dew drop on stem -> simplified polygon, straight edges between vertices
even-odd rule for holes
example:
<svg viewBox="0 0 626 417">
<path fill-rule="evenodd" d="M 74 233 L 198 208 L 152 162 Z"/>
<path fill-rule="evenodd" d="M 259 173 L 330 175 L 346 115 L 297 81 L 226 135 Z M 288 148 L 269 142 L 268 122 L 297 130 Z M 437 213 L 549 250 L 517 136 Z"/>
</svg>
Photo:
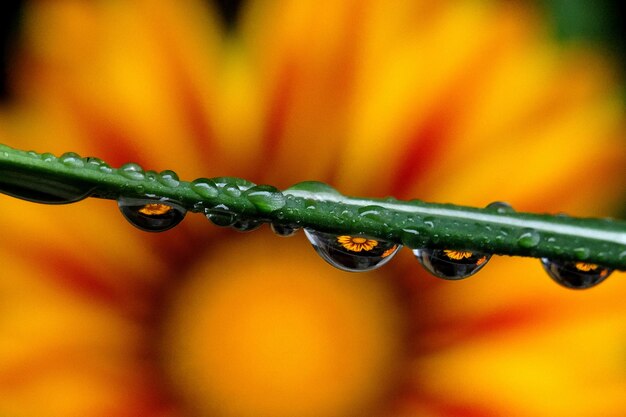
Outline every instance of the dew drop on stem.
<svg viewBox="0 0 626 417">
<path fill-rule="evenodd" d="M 172 187 L 172 188 L 177 187 L 180 183 L 179 177 L 174 171 L 168 170 L 164 170 L 158 174 L 156 178 L 158 182 L 165 186 Z"/>
<path fill-rule="evenodd" d="M 273 186 L 265 185 L 252 187 L 245 192 L 247 198 L 256 208 L 259 212 L 264 214 L 271 213 L 284 207 L 286 203 L 286 199 L 285 195 Z"/>
<path fill-rule="evenodd" d="M 143 168 L 139 165 L 135 163 L 127 163 L 118 168 L 118 173 L 125 178 L 132 180 L 140 181 L 145 178 L 145 174 Z"/>
<path fill-rule="evenodd" d="M 84 162 L 82 158 L 77 154 L 73 152 L 66 152 L 60 156 L 58 160 L 64 165 L 71 168 L 80 168 L 84 166 Z"/>
</svg>

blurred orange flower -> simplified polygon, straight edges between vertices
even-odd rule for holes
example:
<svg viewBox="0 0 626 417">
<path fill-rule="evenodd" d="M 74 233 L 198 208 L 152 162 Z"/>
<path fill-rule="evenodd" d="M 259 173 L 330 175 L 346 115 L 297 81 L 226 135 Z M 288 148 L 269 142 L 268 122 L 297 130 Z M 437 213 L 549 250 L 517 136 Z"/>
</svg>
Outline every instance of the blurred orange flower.
<svg viewBox="0 0 626 417">
<path fill-rule="evenodd" d="M 199 0 L 182 1 L 32 0 L 26 4 L 19 58 L 14 71 L 15 100 L 0 111 L 0 141 L 21 148 L 95 155 L 117 165 L 131 160 L 153 169 L 176 168 L 182 179 L 231 175 L 283 187 L 307 178 L 329 182 L 346 194 L 411 198 L 483 206 L 496 198 L 524 211 L 567 211 L 579 215 L 609 216 L 625 186 L 624 112 L 609 64 L 584 46 L 565 47 L 550 40 L 539 16 L 525 3 L 472 1 L 249 1 L 234 32 L 224 30 L 214 12 Z M 317 257 L 302 236 L 282 240 L 263 229 L 247 235 L 218 229 L 196 214 L 165 234 L 147 234 L 130 227 L 109 201 L 92 200 L 52 208 L 2 197 L 0 303 L 0 416 L 189 416 L 276 417 L 403 416 L 472 417 L 495 416 L 622 416 L 626 407 L 626 306 L 626 286 L 618 272 L 599 287 L 585 292 L 568 291 L 552 283 L 535 259 L 494 259 L 476 276 L 460 282 L 442 282 L 424 273 L 408 250 L 377 271 L 357 275 L 335 270 Z"/>
</svg>

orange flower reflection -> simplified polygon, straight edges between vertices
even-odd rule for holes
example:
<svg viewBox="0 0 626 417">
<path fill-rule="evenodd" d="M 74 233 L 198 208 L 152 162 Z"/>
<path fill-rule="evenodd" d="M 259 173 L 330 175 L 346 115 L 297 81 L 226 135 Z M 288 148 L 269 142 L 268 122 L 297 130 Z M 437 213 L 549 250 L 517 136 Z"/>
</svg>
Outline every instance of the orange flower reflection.
<svg viewBox="0 0 626 417">
<path fill-rule="evenodd" d="M 358 236 L 347 236 L 343 235 L 337 237 L 337 242 L 346 249 L 354 252 L 369 251 L 378 245 L 378 241 Z"/>
<path fill-rule="evenodd" d="M 523 211 L 559 211 L 598 216 L 609 215 L 624 187 L 624 113 L 609 66 L 586 48 L 558 46 L 548 38 L 540 19 L 522 3 L 354 0 L 322 3 L 310 0 L 250 1 L 235 31 L 227 34 L 203 1 L 33 1 L 28 2 L 14 80 L 15 100 L 0 112 L 0 140 L 12 146 L 61 153 L 68 150 L 99 156 L 115 165 L 132 160 L 152 169 L 176 168 L 182 179 L 229 175 L 284 187 L 305 179 L 327 181 L 346 194 L 414 198 L 482 206 L 497 198 Z M 42 206 L 3 197 L 0 293 L 0 414 L 14 416 L 317 416 L 621 416 L 625 410 L 626 288 L 618 272 L 596 289 L 574 293 L 552 283 L 535 259 L 494 258 L 478 275 L 461 282 L 442 282 L 425 274 L 407 250 L 382 269 L 359 275 L 337 271 L 319 259 L 302 237 L 281 240 L 263 229 L 245 236 L 215 228 L 199 215 L 190 215 L 177 227 L 163 234 L 145 234 L 128 225 L 111 202 L 91 200 L 68 206 Z"/>
</svg>

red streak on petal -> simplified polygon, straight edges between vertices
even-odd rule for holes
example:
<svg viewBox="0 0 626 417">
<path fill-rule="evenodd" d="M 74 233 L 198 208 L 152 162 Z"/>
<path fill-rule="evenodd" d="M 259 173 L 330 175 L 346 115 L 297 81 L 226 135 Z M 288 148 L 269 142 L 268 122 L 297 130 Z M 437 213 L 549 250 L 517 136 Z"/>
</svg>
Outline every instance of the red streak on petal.
<svg viewBox="0 0 626 417">
<path fill-rule="evenodd" d="M 409 139 L 409 143 L 406 150 L 398 163 L 394 178 L 390 189 L 392 194 L 398 198 L 402 198 L 406 197 L 407 189 L 409 185 L 418 181 L 427 172 L 432 168 L 438 154 L 446 144 L 445 139 L 447 133 L 446 126 L 446 121 L 450 120 L 452 116 L 448 110 L 434 109 L 431 114 L 427 118 L 424 124 L 416 127 Z"/>
<path fill-rule="evenodd" d="M 164 62 L 167 62 L 167 69 L 172 85 L 175 85 L 177 103 L 164 103 L 164 112 L 173 106 L 181 106 L 177 111 L 186 118 L 197 152 L 203 155 L 215 155 L 215 148 L 213 143 L 214 133 L 208 112 L 203 103 L 201 87 L 194 82 L 194 74 L 185 66 L 185 62 L 173 37 L 169 35 L 170 28 L 160 24 L 159 19 L 154 19 L 152 23 L 154 27 L 153 34 L 158 41 L 160 51 L 165 57 Z M 163 143 L 170 139 L 180 142 L 179 138 L 163 138 Z"/>
<path fill-rule="evenodd" d="M 443 401 L 437 404 L 432 404 L 436 414 L 447 417 L 496 417 L 500 415 L 495 411 L 491 409 L 487 409 L 485 406 L 477 404 L 470 404 L 454 403 L 452 399 L 449 403 L 444 403 Z"/>
<path fill-rule="evenodd" d="M 447 147 L 454 146 L 455 125 L 465 115 L 466 109 L 471 108 L 473 100 L 480 96 L 481 90 L 491 75 L 490 68 L 495 68 L 499 57 L 506 51 L 506 44 L 502 44 L 496 33 L 458 72 L 436 101 L 432 103 L 429 113 L 415 125 L 408 135 L 408 145 L 406 151 L 397 163 L 397 168 L 391 186 L 391 194 L 399 198 L 407 198 L 407 192 L 410 186 L 420 181 L 426 173 L 436 166 L 437 160 Z"/>
<path fill-rule="evenodd" d="M 275 87 L 268 106 L 268 111 L 266 117 L 266 123 L 262 134 L 263 148 L 263 156 L 258 159 L 266 162 L 259 167 L 260 170 L 255 177 L 261 178 L 269 163 L 276 158 L 278 149 L 281 141 L 284 137 L 286 123 L 289 113 L 289 109 L 293 100 L 296 75 L 296 65 L 288 61 L 281 69 L 277 79 Z"/>
<path fill-rule="evenodd" d="M 415 348 L 416 352 L 423 354 L 430 352 L 437 352 L 448 347 L 465 343 L 469 340 L 488 337 L 495 334 L 501 334 L 511 331 L 522 331 L 544 321 L 544 317 L 548 314 L 547 308 L 541 308 L 541 305 L 536 305 L 531 308 L 526 305 L 519 305 L 489 313 L 479 318 L 453 318 L 442 322 L 435 319 L 431 321 L 423 321 L 419 330 L 420 337 Z"/>
<path fill-rule="evenodd" d="M 56 283 L 60 287 L 89 301 L 109 306 L 113 310 L 119 311 L 119 314 L 137 318 L 144 318 L 148 312 L 147 300 L 153 295 L 152 290 L 144 285 L 140 284 L 141 280 L 131 276 L 104 278 L 88 264 L 79 259 L 71 253 L 67 253 L 57 248 L 47 247 L 39 249 L 32 246 L 27 254 L 16 251 L 15 256 L 23 257 L 28 261 L 36 260 L 42 271 L 41 278 Z M 119 269 L 118 265 L 111 273 L 115 274 Z M 93 262 L 99 262 L 95 258 Z"/>
<path fill-rule="evenodd" d="M 143 154 L 138 150 L 137 146 L 141 138 L 134 138 L 130 132 L 126 131 L 114 120 L 104 114 L 94 106 L 84 102 L 77 98 L 63 92 L 59 92 L 72 110 L 68 113 L 74 117 L 76 125 L 85 133 L 82 135 L 90 141 L 84 147 L 93 151 L 89 154 L 103 159 L 113 167 L 118 167 L 127 162 L 134 162 L 145 167 L 145 160 L 143 160 Z"/>
<path fill-rule="evenodd" d="M 458 401 L 453 398 L 449 398 L 443 399 L 434 397 L 425 392 L 419 385 L 419 381 L 417 381 L 417 386 L 407 387 L 405 393 L 399 397 L 393 411 L 390 415 L 399 416 L 417 416 L 422 415 L 446 417 L 498 417 L 502 415 L 492 408 L 487 408 L 488 404 L 467 403 Z M 489 403 L 485 399 L 484 403 Z"/>
</svg>

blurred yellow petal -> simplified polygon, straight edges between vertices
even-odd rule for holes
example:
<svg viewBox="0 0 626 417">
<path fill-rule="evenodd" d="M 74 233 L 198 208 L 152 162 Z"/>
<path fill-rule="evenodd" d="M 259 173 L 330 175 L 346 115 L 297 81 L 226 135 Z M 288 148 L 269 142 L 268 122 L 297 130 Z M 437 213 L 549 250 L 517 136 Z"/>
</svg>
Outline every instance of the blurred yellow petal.
<svg viewBox="0 0 626 417">
<path fill-rule="evenodd" d="M 225 32 L 216 13 L 202 1 L 27 1 L 14 77 L 15 99 L 0 110 L 0 141 L 21 148 L 99 156 L 116 166 L 131 159 L 151 169 L 175 168 L 183 180 L 230 174 L 284 187 L 305 179 L 328 181 L 347 194 L 402 197 L 482 206 L 495 199 L 509 201 L 516 209 L 604 216 L 614 213 L 626 187 L 623 107 L 614 70 L 596 52 L 577 45 L 558 45 L 550 39 L 543 18 L 526 3 L 472 1 L 432 2 L 249 0 L 236 27 Z M 162 234 L 144 234 L 125 222 L 113 201 L 92 200 L 61 207 L 42 206 L 3 197 L 0 292 L 0 393 L 0 414 L 15 416 L 283 416 L 566 417 L 622 416 L 624 408 L 624 285 L 618 272 L 597 288 L 583 292 L 566 291 L 550 280 L 537 259 L 492 258 L 480 273 L 464 282 L 443 282 L 426 274 L 409 251 L 403 251 L 387 266 L 364 276 L 341 272 L 322 262 L 301 236 L 285 242 L 261 230 L 247 236 L 216 230 L 200 215 L 189 215 L 179 227 Z"/>
</svg>

